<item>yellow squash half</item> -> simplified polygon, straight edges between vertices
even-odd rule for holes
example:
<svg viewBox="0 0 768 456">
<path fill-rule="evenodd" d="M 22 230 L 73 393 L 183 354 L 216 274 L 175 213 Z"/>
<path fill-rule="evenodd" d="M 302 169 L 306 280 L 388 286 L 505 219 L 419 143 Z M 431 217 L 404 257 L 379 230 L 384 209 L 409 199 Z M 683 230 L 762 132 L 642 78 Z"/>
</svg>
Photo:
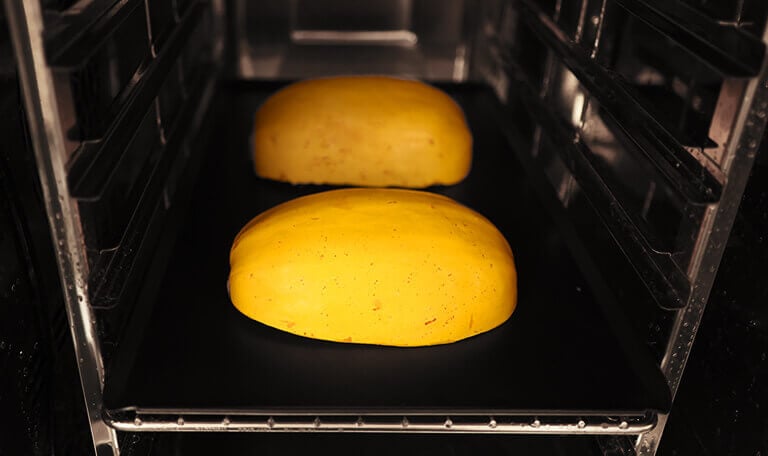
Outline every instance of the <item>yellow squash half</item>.
<svg viewBox="0 0 768 456">
<path fill-rule="evenodd" d="M 262 213 L 245 226 L 235 239 L 230 256 L 231 269 L 229 281 L 231 301 L 246 316 L 270 326 L 298 335 L 331 341 L 400 346 L 420 346 L 450 343 L 493 329 L 508 319 L 516 305 L 516 273 L 511 250 L 503 235 L 484 217 L 446 197 L 422 191 L 387 189 L 345 189 L 319 193 L 289 201 Z"/>
<path fill-rule="evenodd" d="M 437 184 L 451 185 L 461 181 L 470 169 L 472 153 L 472 139 L 461 108 L 444 92 L 421 82 L 386 77 L 366 76 L 349 76 L 302 81 L 282 89 L 267 100 L 256 114 L 254 137 L 254 158 L 256 174 L 261 177 L 293 183 L 342 184 L 361 186 L 393 186 L 419 188 Z"/>
</svg>

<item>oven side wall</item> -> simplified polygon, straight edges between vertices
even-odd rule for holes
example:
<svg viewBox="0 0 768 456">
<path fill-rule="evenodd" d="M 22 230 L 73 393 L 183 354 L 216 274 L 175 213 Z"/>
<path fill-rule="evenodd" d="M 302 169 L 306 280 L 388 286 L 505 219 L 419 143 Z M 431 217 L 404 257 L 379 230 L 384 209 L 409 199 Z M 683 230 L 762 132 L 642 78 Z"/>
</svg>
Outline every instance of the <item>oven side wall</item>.
<svg viewBox="0 0 768 456">
<path fill-rule="evenodd" d="M 42 195 L 22 104 L 17 70 L 10 47 L 10 40 L 4 10 L 0 7 L 0 119 L 0 206 L 0 374 L 0 455 L 81 455 L 93 450 L 81 392 L 72 341 L 68 327 Z"/>
<path fill-rule="evenodd" d="M 768 454 L 768 317 L 768 283 L 765 278 L 768 261 L 768 216 L 765 209 L 768 204 L 768 141 L 764 138 L 742 200 L 707 307 L 676 398 L 659 451 L 660 455 L 688 454 L 737 455 Z"/>
</svg>

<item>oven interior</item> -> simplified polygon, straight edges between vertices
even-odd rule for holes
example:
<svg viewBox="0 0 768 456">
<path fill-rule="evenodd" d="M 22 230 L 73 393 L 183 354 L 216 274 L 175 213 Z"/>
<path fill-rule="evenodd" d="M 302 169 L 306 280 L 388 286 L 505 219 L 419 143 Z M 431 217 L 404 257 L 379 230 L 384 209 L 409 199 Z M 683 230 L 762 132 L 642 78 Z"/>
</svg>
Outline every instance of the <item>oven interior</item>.
<svg viewBox="0 0 768 456">
<path fill-rule="evenodd" d="M 563 451 L 611 454 L 655 454 L 762 135 L 766 114 L 765 28 L 768 6 L 759 1 L 555 0 L 409 0 L 171 1 L 44 0 L 5 5 L 53 241 L 93 438 L 98 454 L 148 454 L 151 448 L 195 454 L 205 448 L 245 448 L 262 438 L 271 445 L 365 446 L 451 444 L 464 449 L 485 445 L 510 452 L 521 446 L 547 455 Z M 499 329 L 458 344 L 408 350 L 321 342 L 284 334 L 244 318 L 230 304 L 226 287 L 229 247 L 240 228 L 255 215 L 291 198 L 336 187 L 277 183 L 254 176 L 250 141 L 255 111 L 268 96 L 294 80 L 341 74 L 381 74 L 425 80 L 448 92 L 464 110 L 474 138 L 472 171 L 461 184 L 427 189 L 451 197 L 488 217 L 510 241 L 519 271 L 519 306 L 510 320 Z"/>
</svg>

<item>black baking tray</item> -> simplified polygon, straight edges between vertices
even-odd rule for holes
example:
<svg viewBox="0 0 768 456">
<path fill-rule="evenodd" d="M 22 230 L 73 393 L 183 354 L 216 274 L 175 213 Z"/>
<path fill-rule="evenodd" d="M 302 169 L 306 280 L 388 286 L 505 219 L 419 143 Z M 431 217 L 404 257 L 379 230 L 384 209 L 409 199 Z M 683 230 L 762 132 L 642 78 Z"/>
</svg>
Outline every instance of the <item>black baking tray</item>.
<svg viewBox="0 0 768 456">
<path fill-rule="evenodd" d="M 295 186 L 256 178 L 252 169 L 249 142 L 255 110 L 280 84 L 239 82 L 222 86 L 217 94 L 213 135 L 185 216 L 168 228 L 170 258 L 155 293 L 144 293 L 142 305 L 150 311 L 138 312 L 108 367 L 103 400 L 107 410 L 138 409 L 198 411 L 225 410 L 276 412 L 369 411 L 459 413 L 476 410 L 485 413 L 642 414 L 669 410 L 671 398 L 663 376 L 646 350 L 604 308 L 618 307 L 596 271 L 568 245 L 577 241 L 570 228 L 551 213 L 558 210 L 527 175 L 503 132 L 500 105 L 492 91 L 481 85 L 442 85 L 463 107 L 474 136 L 474 162 L 469 176 L 459 185 L 428 189 L 452 197 L 485 215 L 504 233 L 514 251 L 519 277 L 519 305 L 510 319 L 499 328 L 458 343 L 434 347 L 400 348 L 323 342 L 284 333 L 246 318 L 233 307 L 227 295 L 228 257 L 232 241 L 243 225 L 262 211 L 295 197 L 332 188 L 324 186 Z"/>
<path fill-rule="evenodd" d="M 455 435 L 450 440 L 441 435 L 385 434 L 329 434 L 307 433 L 299 434 L 255 433 L 222 434 L 218 433 L 175 433 L 156 436 L 152 448 L 158 454 L 181 454 L 187 456 L 209 455 L 213 454 L 285 456 L 316 454 L 336 454 L 360 456 L 386 456 L 399 455 L 444 456 L 506 455 L 569 456 L 601 454 L 597 442 L 587 436 L 541 439 L 533 436 Z"/>
</svg>

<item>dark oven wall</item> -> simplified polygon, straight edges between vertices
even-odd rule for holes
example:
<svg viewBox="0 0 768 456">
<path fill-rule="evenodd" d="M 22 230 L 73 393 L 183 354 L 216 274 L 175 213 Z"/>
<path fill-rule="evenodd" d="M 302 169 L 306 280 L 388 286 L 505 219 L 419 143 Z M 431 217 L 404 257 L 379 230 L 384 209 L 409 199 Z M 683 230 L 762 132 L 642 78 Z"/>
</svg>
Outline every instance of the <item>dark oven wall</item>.
<svg viewBox="0 0 768 456">
<path fill-rule="evenodd" d="M 765 279 L 768 264 L 768 138 L 764 138 L 743 197 L 715 284 L 671 414 L 660 450 L 659 455 L 768 455 L 768 283 Z"/>
<path fill-rule="evenodd" d="M 92 444 L 78 376 L 76 360 L 62 297 L 41 189 L 22 105 L 20 87 L 4 10 L 0 8 L 0 149 L 0 430 L 0 455 L 82 455 L 92 451 Z"/>
<path fill-rule="evenodd" d="M 274 430 L 274 416 L 253 412 L 266 404 L 338 407 L 333 395 L 314 392 L 324 381 L 349 394 L 333 375 L 358 369 L 366 379 L 365 362 L 334 369 L 331 362 L 296 380 L 294 361 L 319 358 L 316 344 L 283 346 L 312 350 L 313 357 L 266 353 L 274 335 L 237 319 L 222 286 L 231 235 L 251 216 L 280 201 L 318 188 L 277 186 L 254 178 L 246 155 L 255 107 L 287 80 L 343 72 L 374 72 L 423 78 L 445 88 L 463 106 L 477 136 L 474 172 L 460 187 L 442 189 L 473 208 L 487 210 L 505 229 L 525 273 L 549 282 L 554 275 L 567 285 L 563 295 L 538 291 L 539 306 L 523 304 L 501 339 L 511 350 L 487 350 L 498 358 L 472 357 L 496 369 L 479 388 L 461 387 L 462 394 L 446 394 L 449 388 L 426 387 L 451 406 L 474 391 L 486 406 L 485 392 L 510 401 L 506 419 L 495 412 L 462 425 L 529 433 L 579 432 L 616 435 L 599 439 L 604 454 L 654 453 L 703 310 L 765 122 L 768 92 L 762 35 L 766 11 L 753 1 L 740 2 L 735 22 L 713 2 L 640 0 L 526 0 L 369 2 L 261 1 L 47 0 L 4 4 L 13 25 L 28 125 L 6 132 L 35 156 L 40 183 L 24 183 L 24 172 L 35 174 L 32 160 L 9 159 L 0 176 L 9 198 L 0 209 L 6 214 L 28 210 L 21 225 L 8 215 L 2 246 L 19 262 L 8 262 L 9 291 L 15 302 L 43 302 L 9 317 L 39 325 L 28 331 L 6 328 L 14 343 L 32 346 L 61 330 L 63 304 L 70 312 L 72 334 L 97 454 L 145 454 L 197 449 L 223 441 L 247 447 L 258 432 L 233 440 L 229 435 L 153 434 L 152 430 Z M 723 320 L 759 337 L 761 324 L 752 309 L 730 316 L 717 291 L 704 325 L 703 350 L 730 343 L 716 322 Z M 364 432 L 393 424 L 375 415 L 337 421 L 279 409 L 278 426 L 306 431 L 340 426 Z M 704 385 L 728 385 L 713 373 L 711 380 L 685 389 L 670 426 L 703 435 L 716 421 L 687 420 Z M 738 246 L 755 215 L 742 216 L 718 285 L 732 297 L 728 282 L 740 271 Z M 431 377 L 416 378 L 394 357 L 393 382 L 369 390 L 385 398 Z M 18 445 L 55 445 L 55 425 L 20 428 Z M 7 363 L 18 372 L 56 363 L 58 348 L 27 361 L 25 348 Z M 3 396 L 29 423 L 45 423 L 46 414 L 29 405 L 34 396 Z M 238 80 L 220 84 L 224 6 L 228 6 L 229 69 Z M 453 432 L 463 424 L 441 413 L 421 424 L 440 432 Z M 523 350 L 505 335 L 548 334 L 559 333 Z M 342 42 L 356 36 L 370 37 L 371 21 L 383 26 L 384 42 Z M 753 405 L 759 371 L 735 381 L 750 391 L 745 400 Z M 713 354 L 695 356 L 693 368 L 712 373 Z M 508 389 L 509 368 L 529 372 Z M 541 351 L 560 356 L 553 364 L 534 360 Z M 73 407 L 73 428 L 82 429 L 83 410 Z M 405 416 L 397 417 L 397 433 L 414 426 Z M 13 294 L 36 290 L 48 291 L 50 298 Z M 527 214 L 528 224 L 509 222 L 514 213 Z M 757 408 L 739 406 L 738 422 Z M 579 442 L 580 451 L 594 451 L 592 439 Z M 726 406 L 714 409 L 714 416 L 728 416 Z M 10 106 L 18 106 L 18 87 L 12 93 Z M 602 350 L 578 350 L 581 341 Z M 588 375 L 570 377 L 580 366 Z"/>
<path fill-rule="evenodd" d="M 695 346 L 693 373 L 685 372 L 681 402 L 669 415 L 678 435 L 661 449 L 671 454 L 682 441 L 698 448 L 687 455 L 711 449 L 712 454 L 754 454 L 763 445 L 764 419 L 757 410 L 765 403 L 764 389 L 759 386 L 765 366 L 761 317 L 764 310 L 760 280 L 744 270 L 765 271 L 764 256 L 760 246 L 762 215 L 748 209 L 760 201 L 761 164 L 756 165 L 738 218 L 736 213 L 765 125 L 765 2 L 693 1 L 517 1 L 489 3 L 470 67 L 488 81 L 508 108 L 505 122 L 517 147 L 530 163 L 531 174 L 544 174 L 580 234 L 583 243 L 619 298 L 616 308 L 628 318 L 627 330 L 644 342 L 665 373 L 673 396 L 683 373 L 688 347 Z M 703 325 L 703 340 L 698 347 L 693 340 L 727 241 L 729 245 Z M 662 435 L 659 429 L 643 437 L 634 448 L 648 453 Z M 730 242 L 727 235 L 735 217 L 735 233 Z"/>
<path fill-rule="evenodd" d="M 0 39 L 2 65 L 2 158 L 2 265 L 0 276 L 3 298 L 0 325 L 0 352 L 5 380 L 0 396 L 2 414 L 10 409 L 9 426 L 3 421 L 0 454 L 5 455 L 5 444 L 13 445 L 6 454 L 86 454 L 108 450 L 98 442 L 119 440 L 124 455 L 139 447 L 146 453 L 145 442 L 128 435 L 116 435 L 101 422 L 100 389 L 108 375 L 111 356 L 135 307 L 137 284 L 145 279 L 147 257 L 154 256 L 159 228 L 179 202 L 176 194 L 193 178 L 196 148 L 205 132 L 203 115 L 213 91 L 218 60 L 213 55 L 221 49 L 214 17 L 218 2 L 197 0 L 178 1 L 45 0 L 2 3 L 3 23 Z M 6 431 L 11 430 L 12 440 L 5 439 Z"/>
</svg>

